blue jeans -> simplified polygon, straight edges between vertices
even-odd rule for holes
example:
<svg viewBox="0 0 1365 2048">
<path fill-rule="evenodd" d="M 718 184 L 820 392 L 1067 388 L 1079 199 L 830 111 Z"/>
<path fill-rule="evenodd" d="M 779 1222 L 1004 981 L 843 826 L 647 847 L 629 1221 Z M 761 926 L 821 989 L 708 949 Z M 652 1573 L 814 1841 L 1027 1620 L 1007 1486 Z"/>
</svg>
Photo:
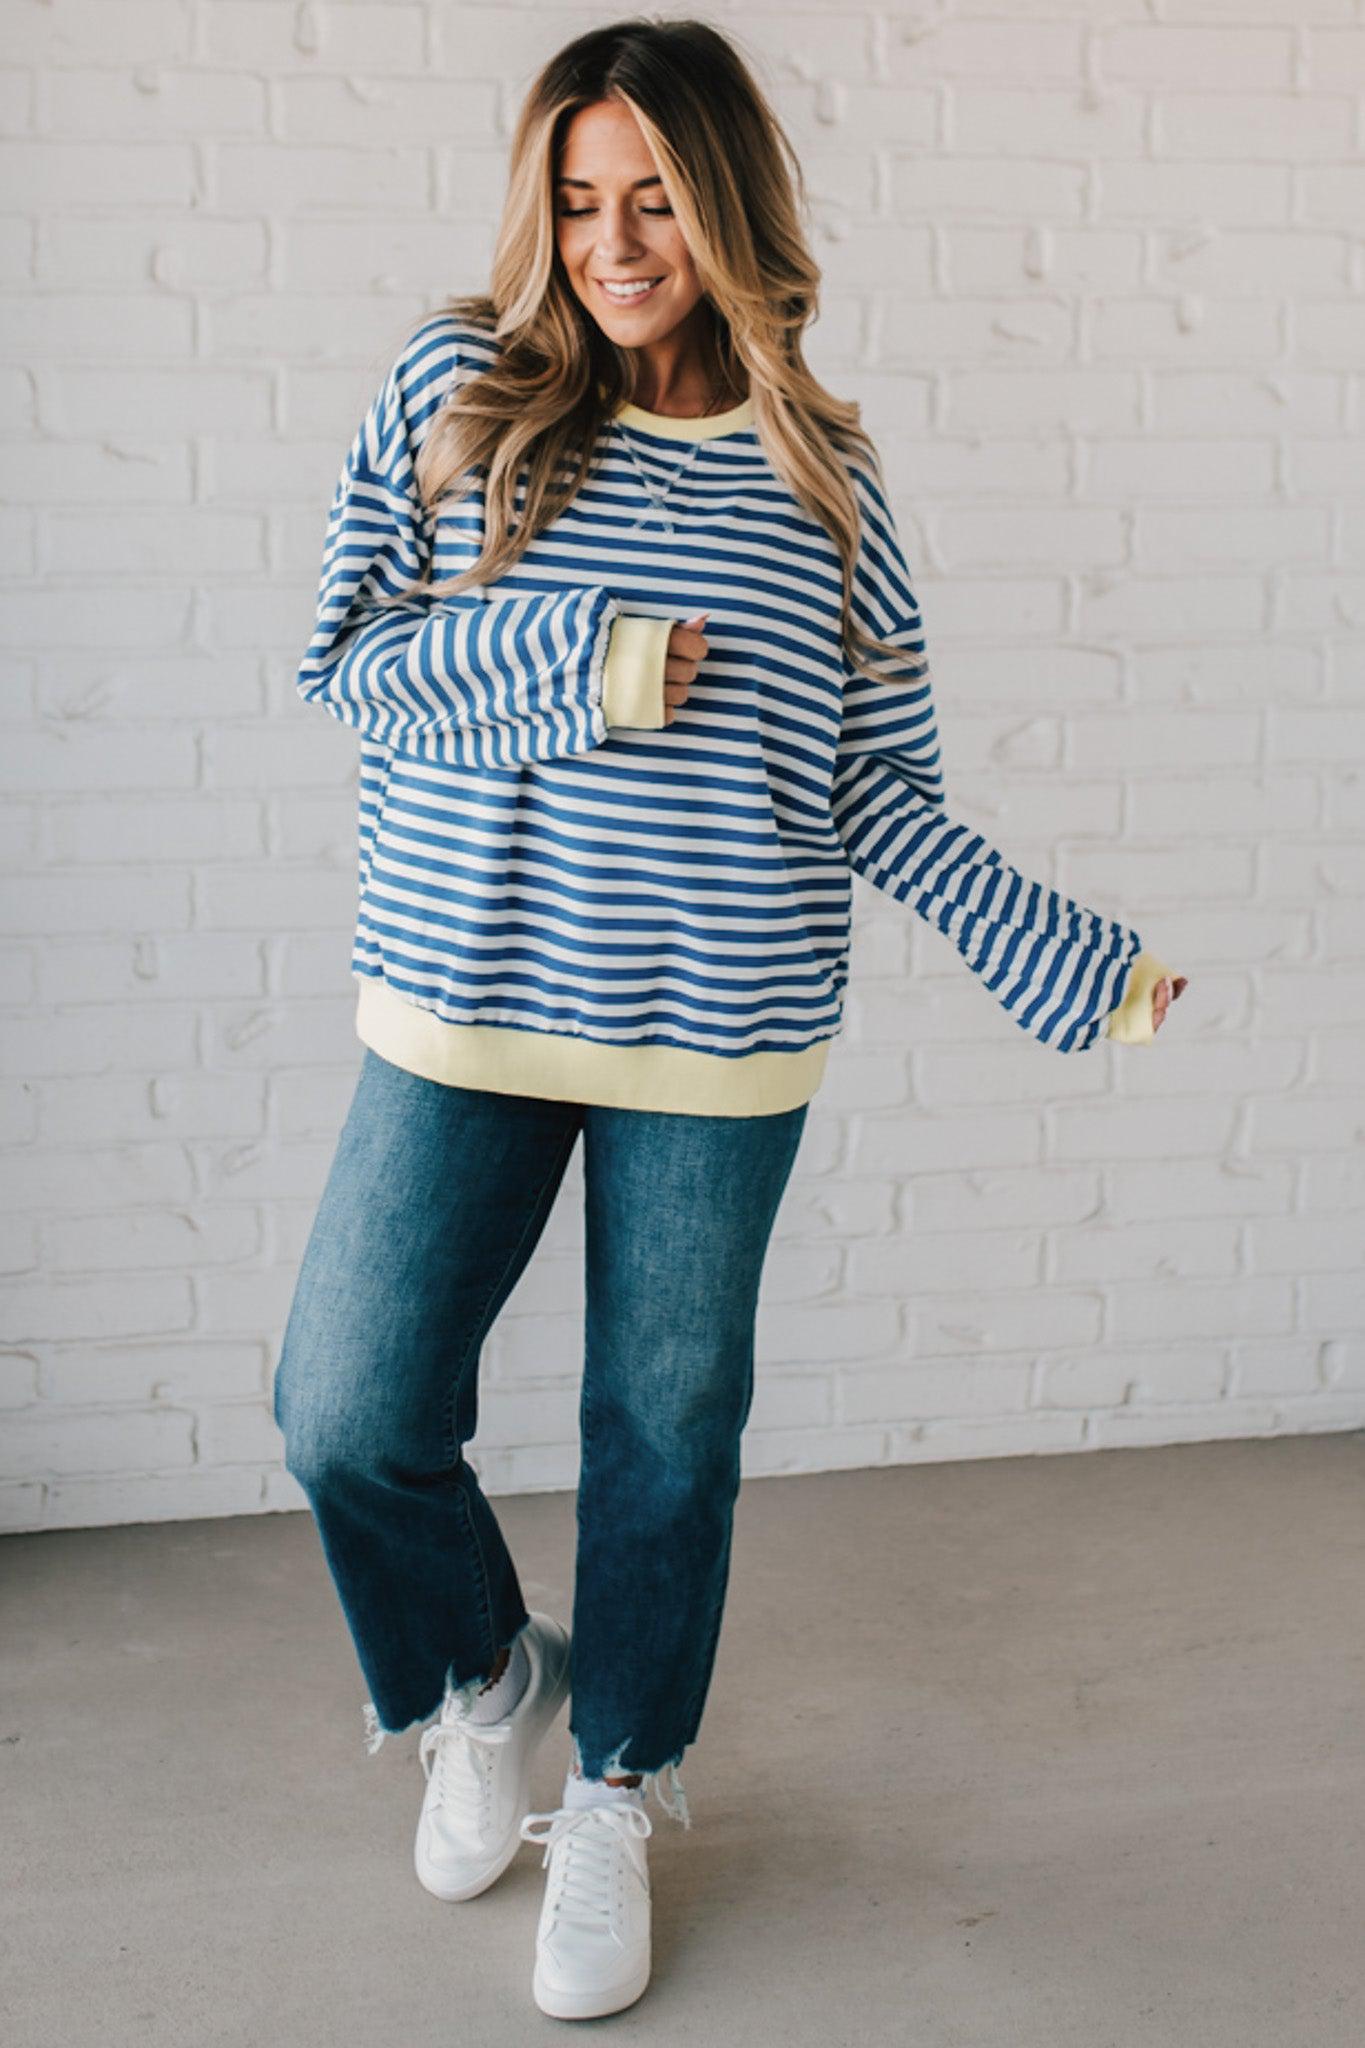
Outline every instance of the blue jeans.
<svg viewBox="0 0 1365 2048">
<path fill-rule="evenodd" d="M 285 1439 L 287 1467 L 306 1491 L 371 1699 L 365 1705 L 371 1745 L 436 1713 L 453 1691 L 470 1698 L 529 1619 L 513 1558 L 463 1449 L 475 1435 L 480 1348 L 539 1239 L 580 1132 L 585 1142 L 586 1302 L 572 1627 L 570 1732 L 583 1776 L 672 1771 L 671 1815 L 690 1825 L 677 1767 L 698 1729 L 718 1643 L 740 1474 L 740 1439 L 752 1399 L 755 1311 L 769 1236 L 802 1134 L 806 1108 L 748 1118 L 618 1109 L 463 1089 L 409 1073 L 367 1050 L 301 1266 L 275 1378 L 274 1413 Z"/>
</svg>

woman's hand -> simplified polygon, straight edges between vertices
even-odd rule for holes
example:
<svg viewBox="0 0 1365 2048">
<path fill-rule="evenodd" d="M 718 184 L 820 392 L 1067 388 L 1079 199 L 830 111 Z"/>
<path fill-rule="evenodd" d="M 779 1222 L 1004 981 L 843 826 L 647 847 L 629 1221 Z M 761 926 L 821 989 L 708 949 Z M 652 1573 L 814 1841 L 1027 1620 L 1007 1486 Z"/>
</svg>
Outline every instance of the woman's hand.
<svg viewBox="0 0 1365 2048">
<path fill-rule="evenodd" d="M 1157 983 L 1153 991 L 1153 1005 L 1152 1022 L 1154 1034 L 1159 1030 L 1167 1012 L 1170 1002 L 1178 998 L 1187 985 L 1188 978 L 1182 975 L 1174 977 L 1174 982 L 1168 977 L 1163 977 Z"/>
<path fill-rule="evenodd" d="M 702 613 L 673 625 L 666 648 L 664 692 L 664 724 L 669 726 L 687 697 L 690 686 L 708 650 L 708 644 L 700 628 L 710 614 Z"/>
</svg>

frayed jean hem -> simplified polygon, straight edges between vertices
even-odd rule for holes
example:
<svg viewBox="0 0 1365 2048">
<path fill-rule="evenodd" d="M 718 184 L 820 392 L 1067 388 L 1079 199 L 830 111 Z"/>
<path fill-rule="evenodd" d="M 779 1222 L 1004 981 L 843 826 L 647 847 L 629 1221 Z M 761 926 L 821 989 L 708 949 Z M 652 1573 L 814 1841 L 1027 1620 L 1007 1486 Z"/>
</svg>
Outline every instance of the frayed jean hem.
<svg viewBox="0 0 1365 2048">
<path fill-rule="evenodd" d="M 396 1726 L 385 1726 L 372 1699 L 363 1704 L 363 1731 L 367 1754 L 376 1755 L 387 1737 L 400 1735 L 444 1712 L 448 1704 L 458 1701 L 467 1709 L 479 1691 L 489 1682 L 492 1668 L 463 1681 L 455 1679 L 453 1663 L 446 1671 L 440 1696 L 428 1708 Z M 531 1624 L 533 1617 L 529 1614 L 505 1646 L 509 1651 Z M 500 1651 L 492 1659 L 495 1664 Z"/>
<path fill-rule="evenodd" d="M 641 1775 L 645 1797 L 652 1790 L 663 1812 L 689 1830 L 693 1824 L 680 1772 L 685 1746 L 653 1768 L 624 1763 L 623 1757 L 633 1738 L 627 1738 L 595 1769 L 585 1768 L 583 1752 L 578 1736 L 572 1736 L 574 1769 L 584 1779 L 601 1780 L 609 1776 Z M 389 1736 L 397 1736 L 444 1713 L 448 1705 L 458 1701 L 466 1711 L 491 1675 L 491 1668 L 464 1681 L 455 1679 L 453 1666 L 447 1668 L 440 1697 L 425 1711 L 394 1727 L 383 1725 L 376 1704 L 370 1699 L 363 1704 L 363 1729 L 366 1753 L 375 1755 Z M 510 1650 L 534 1618 L 530 1615 L 505 1646 Z"/>
<path fill-rule="evenodd" d="M 601 1780 L 611 1775 L 640 1775 L 645 1796 L 652 1790 L 664 1812 L 688 1830 L 693 1822 L 679 1772 L 684 1750 L 680 1749 L 658 1766 L 648 1767 L 624 1763 L 623 1754 L 633 1738 L 622 1742 L 597 1770 L 585 1770 L 580 1740 L 575 1736 L 573 1740 L 574 1765 L 579 1775 L 588 1780 Z M 670 1791 L 665 1793 L 663 1782 L 667 1773 Z"/>
</svg>

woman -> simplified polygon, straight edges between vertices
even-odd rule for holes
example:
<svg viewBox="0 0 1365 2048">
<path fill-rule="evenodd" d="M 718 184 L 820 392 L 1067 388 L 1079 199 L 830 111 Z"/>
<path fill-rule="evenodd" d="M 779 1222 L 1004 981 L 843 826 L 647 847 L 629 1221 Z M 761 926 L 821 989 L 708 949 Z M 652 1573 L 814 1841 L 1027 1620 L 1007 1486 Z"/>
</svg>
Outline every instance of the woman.
<svg viewBox="0 0 1365 2048">
<path fill-rule="evenodd" d="M 853 870 L 870 878 L 945 934 L 1018 1026 L 1063 1053 L 1112 1037 L 1149 1041 L 1181 987 L 1128 927 L 1029 880 L 946 808 L 919 612 L 878 466 L 854 407 L 823 390 L 801 353 L 818 281 L 799 226 L 800 173 L 756 85 L 725 38 L 693 22 L 628 22 L 578 37 L 543 69 L 520 116 L 491 290 L 424 318 L 399 351 L 351 445 L 331 508 L 316 629 L 298 675 L 301 695 L 360 734 L 359 1080 L 301 1269 L 275 1387 L 289 1468 L 307 1491 L 369 1690 L 369 1744 L 426 1719 L 416 1869 L 431 1892 L 460 1901 L 488 1889 L 525 1839 L 546 1844 L 532 1992 L 557 2017 L 601 2016 L 641 1996 L 650 1964 L 646 1790 L 690 1826 L 677 1766 L 698 1730 L 722 1622 L 761 1266 L 807 1113 L 841 1017 Z M 534 1248 L 580 1133 L 585 1145 L 587 1304 L 572 1631 L 525 1607 L 515 1567 L 463 1448 L 475 1434 L 479 1348 Z M 557 1809 L 525 1814 L 532 1754 L 567 1696 L 573 1753 Z"/>
</svg>

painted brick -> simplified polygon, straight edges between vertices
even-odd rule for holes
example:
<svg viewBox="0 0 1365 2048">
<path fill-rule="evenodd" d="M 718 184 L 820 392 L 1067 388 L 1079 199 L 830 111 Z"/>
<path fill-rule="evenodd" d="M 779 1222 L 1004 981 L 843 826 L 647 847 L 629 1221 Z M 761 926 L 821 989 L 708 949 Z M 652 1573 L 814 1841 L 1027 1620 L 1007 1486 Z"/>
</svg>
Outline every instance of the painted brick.
<svg viewBox="0 0 1365 2048">
<path fill-rule="evenodd" d="M 860 880 L 845 1032 L 811 1112 L 766 1269 L 745 1477 L 912 1461 L 1038 1454 L 1365 1425 L 1365 1112 L 1358 1081 L 1365 994 L 1365 475 L 1359 111 L 1365 47 L 1352 0 L 1163 1 L 999 0 L 911 14 L 748 1 L 733 17 L 808 170 L 825 288 L 808 355 L 828 388 L 864 408 L 917 576 L 938 686 L 950 806 L 1036 876 L 1129 921 L 1193 981 L 1159 1044 L 1059 1058 L 1030 1045 L 934 930 Z M 418 311 L 483 281 L 501 206 L 510 115 L 566 10 L 467 8 L 452 0 L 53 0 L 11 8 L 0 87 L 0 272 L 9 287 L 0 358 L 9 480 L 0 525 L 10 569 L 1 852 L 9 876 L 0 1027 L 3 1529 L 303 1510 L 269 1408 L 283 1322 L 360 1061 L 347 961 L 354 896 L 355 741 L 297 703 L 291 680 L 310 617 L 330 490 L 382 364 Z M 583 1307 L 582 1159 L 576 1154 L 536 1254 L 487 1343 L 477 1466 L 491 1492 L 575 1485 Z"/>
</svg>

